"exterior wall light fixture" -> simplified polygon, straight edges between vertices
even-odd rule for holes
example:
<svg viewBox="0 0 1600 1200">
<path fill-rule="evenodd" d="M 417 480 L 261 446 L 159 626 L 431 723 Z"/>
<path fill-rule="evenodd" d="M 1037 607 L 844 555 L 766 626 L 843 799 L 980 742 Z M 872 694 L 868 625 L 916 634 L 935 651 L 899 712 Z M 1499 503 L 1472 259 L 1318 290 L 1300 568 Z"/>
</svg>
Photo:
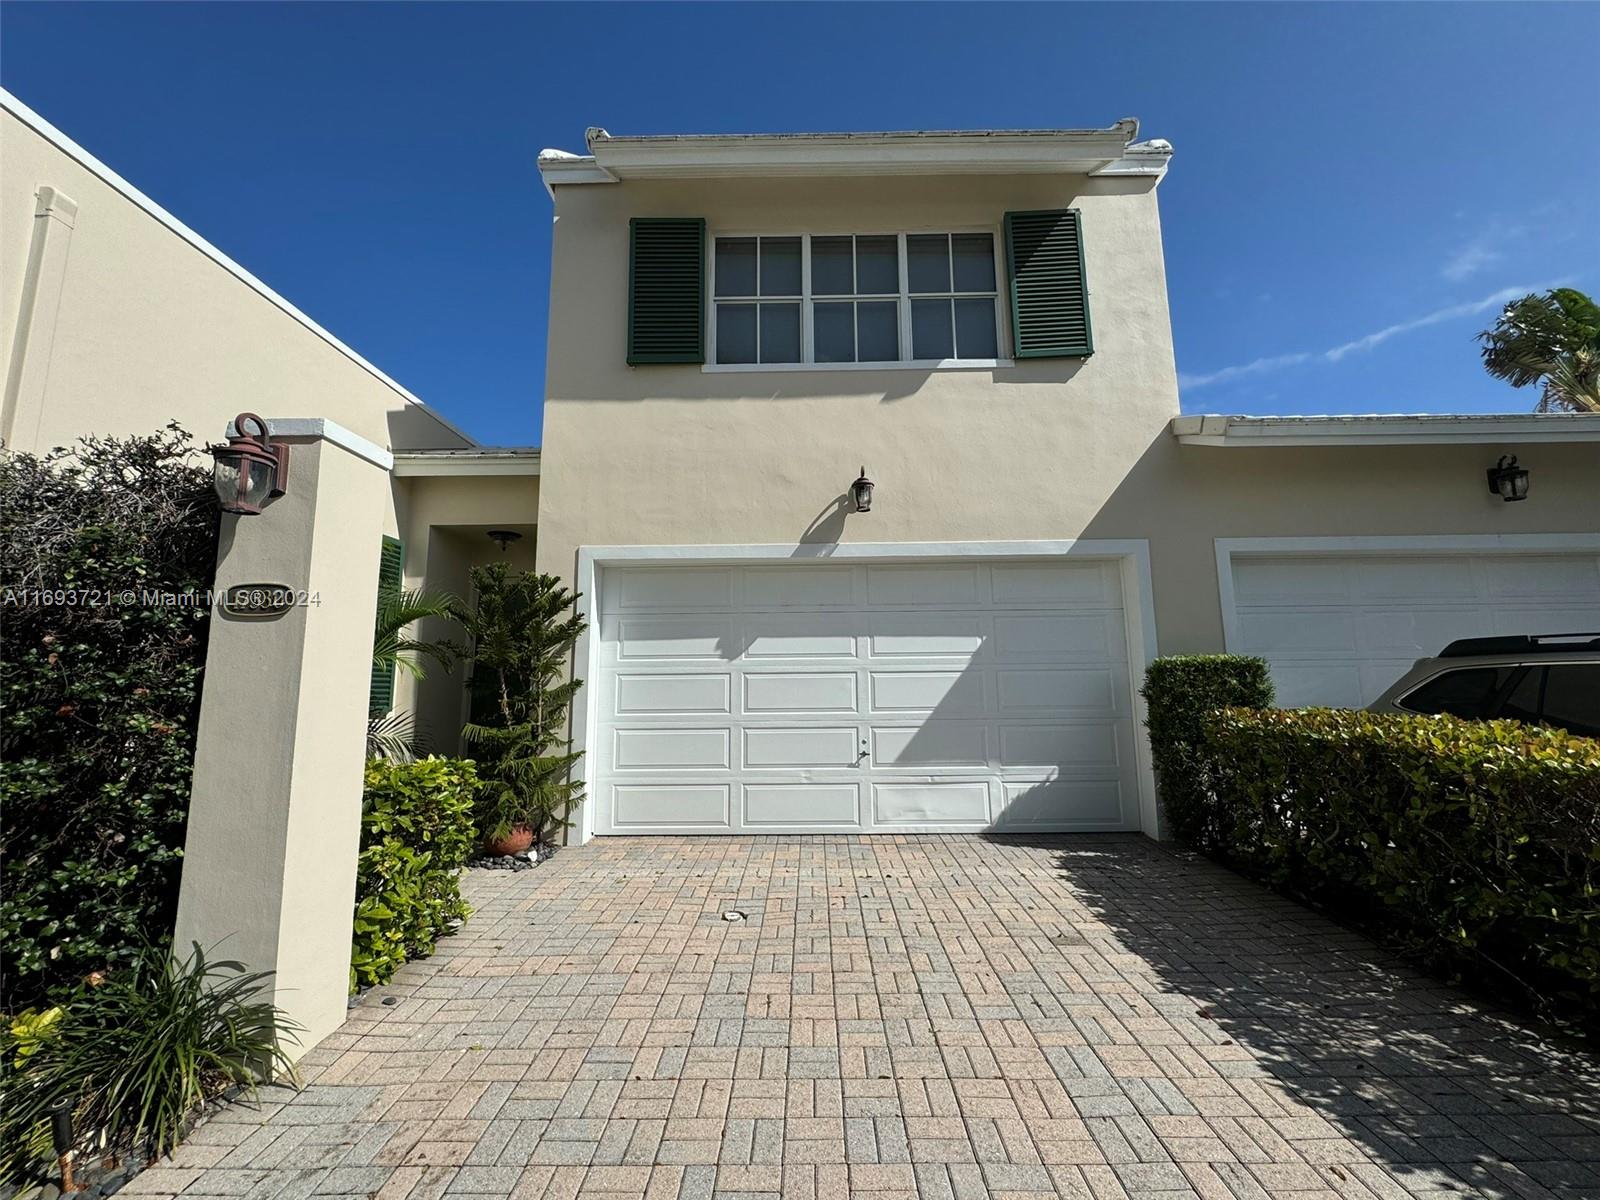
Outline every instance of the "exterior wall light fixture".
<svg viewBox="0 0 1600 1200">
<path fill-rule="evenodd" d="M 871 508 L 874 482 L 867 476 L 863 465 L 860 476 L 852 483 L 851 492 L 856 512 L 861 513 L 869 512 Z"/>
<path fill-rule="evenodd" d="M 1488 491 L 1499 495 L 1503 501 L 1509 502 L 1525 500 L 1528 496 L 1529 484 L 1529 469 L 1518 466 L 1516 456 L 1502 456 L 1496 466 L 1487 470 Z"/>
<path fill-rule="evenodd" d="M 259 515 L 269 500 L 285 494 L 289 462 L 289 447 L 272 440 L 265 421 L 258 415 L 246 412 L 238 415 L 233 422 L 235 432 L 226 443 L 210 447 L 214 460 L 213 483 L 223 511 L 243 515 Z M 260 436 L 249 434 L 246 423 L 253 423 Z"/>
</svg>

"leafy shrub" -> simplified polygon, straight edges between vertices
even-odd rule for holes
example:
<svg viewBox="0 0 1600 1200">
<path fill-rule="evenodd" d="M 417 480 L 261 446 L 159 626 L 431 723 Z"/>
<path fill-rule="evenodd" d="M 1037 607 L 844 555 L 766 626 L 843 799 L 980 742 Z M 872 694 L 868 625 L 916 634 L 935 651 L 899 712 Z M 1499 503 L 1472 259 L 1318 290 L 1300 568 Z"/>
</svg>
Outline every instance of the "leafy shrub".
<svg viewBox="0 0 1600 1200">
<path fill-rule="evenodd" d="M 351 989 L 386 982 L 405 961 L 431 953 L 438 937 L 470 914 L 459 890 L 459 873 L 476 845 L 473 821 L 474 797 L 480 785 L 473 762 L 431 757 L 403 763 L 372 758 L 366 768 L 351 964 Z"/>
<path fill-rule="evenodd" d="M 1446 717 L 1403 717 L 1342 710 L 1263 711 L 1228 709 L 1207 717 L 1201 772 L 1215 790 L 1217 817 L 1207 848 L 1241 871 L 1362 921 L 1436 967 L 1487 974 L 1505 991 L 1600 1022 L 1600 741 L 1507 721 L 1475 722 Z"/>
<path fill-rule="evenodd" d="M 569 826 L 571 809 L 582 799 L 582 784 L 571 779 L 571 768 L 582 755 L 569 750 L 566 735 L 568 708 L 584 681 L 567 677 L 572 647 L 587 626 L 584 618 L 572 610 L 578 598 L 553 576 L 514 571 L 504 562 L 473 568 L 471 575 L 477 603 L 457 616 L 472 638 L 472 685 L 475 709 L 462 737 L 474 751 L 485 781 L 478 797 L 477 828 L 484 841 L 502 838 L 521 825 L 530 828 L 537 839 Z"/>
<path fill-rule="evenodd" d="M 1228 706 L 1266 708 L 1273 705 L 1275 697 L 1266 662 L 1261 658 L 1232 655 L 1195 655 L 1159 657 L 1148 668 L 1141 694 L 1146 699 L 1148 728 L 1159 794 L 1167 830 L 1173 837 L 1196 846 L 1214 841 L 1213 826 L 1215 815 L 1204 775 L 1204 718 L 1210 712 Z"/>
<path fill-rule="evenodd" d="M 258 1080 L 277 1070 L 292 1074 L 292 1063 L 280 1046 L 280 1039 L 300 1029 L 269 1002 L 257 998 L 267 985 L 266 974 L 246 974 L 238 961 L 208 961 L 198 944 L 181 963 L 162 944 L 142 947 L 133 962 L 83 984 L 54 1011 L 13 1024 L 0 1049 L 6 1099 L 0 1110 L 0 1178 L 16 1182 L 37 1174 L 51 1157 L 48 1124 L 51 1111 L 60 1103 L 72 1106 L 74 1131 L 82 1144 L 101 1139 L 111 1151 L 154 1159 L 173 1148 L 202 1103 L 237 1084 L 253 1091 Z"/>
<path fill-rule="evenodd" d="M 0 853 L 7 867 L 0 905 L 0 1009 L 11 1012 L 40 1003 L 90 972 L 133 960 L 143 945 L 169 936 L 175 909 L 209 616 L 205 603 L 153 604 L 145 593 L 201 593 L 213 579 L 218 521 L 208 472 L 193 464 L 194 446 L 176 425 L 151 437 L 85 439 L 69 452 L 0 455 L 0 561 L 5 639 L 0 662 Z"/>
</svg>

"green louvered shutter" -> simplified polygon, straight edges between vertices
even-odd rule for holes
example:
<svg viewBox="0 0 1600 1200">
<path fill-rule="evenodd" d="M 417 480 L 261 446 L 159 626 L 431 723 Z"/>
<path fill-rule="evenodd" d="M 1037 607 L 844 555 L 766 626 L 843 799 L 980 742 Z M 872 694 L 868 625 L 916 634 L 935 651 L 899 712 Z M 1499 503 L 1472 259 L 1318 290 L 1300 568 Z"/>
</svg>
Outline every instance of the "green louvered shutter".
<svg viewBox="0 0 1600 1200">
<path fill-rule="evenodd" d="M 1049 210 L 1006 213 L 1005 228 L 1014 357 L 1088 357 L 1093 351 L 1080 215 L 1077 210 Z"/>
<path fill-rule="evenodd" d="M 705 220 L 700 218 L 635 218 L 630 221 L 628 332 L 627 362 L 631 365 L 705 362 Z"/>
<path fill-rule="evenodd" d="M 383 716 L 392 709 L 395 677 L 395 668 L 392 664 L 385 666 L 373 663 L 369 693 L 369 716 Z M 402 583 L 403 547 L 399 540 L 386 536 L 382 540 L 378 586 L 379 594 L 399 589 Z"/>
</svg>

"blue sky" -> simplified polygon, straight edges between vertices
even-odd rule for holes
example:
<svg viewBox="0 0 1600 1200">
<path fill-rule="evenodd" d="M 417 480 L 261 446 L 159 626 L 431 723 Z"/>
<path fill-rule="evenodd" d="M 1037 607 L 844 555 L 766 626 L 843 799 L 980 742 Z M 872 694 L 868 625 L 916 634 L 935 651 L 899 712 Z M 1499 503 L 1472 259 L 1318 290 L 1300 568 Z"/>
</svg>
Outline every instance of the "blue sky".
<svg viewBox="0 0 1600 1200">
<path fill-rule="evenodd" d="M 723 5 L 5 4 L 0 77 L 9 90 L 393 376 L 487 443 L 537 441 L 543 376 L 550 206 L 534 166 L 540 147 L 580 150 L 586 125 L 630 133 L 1106 125 L 1129 114 L 1177 148 L 1161 197 L 1172 315 L 1185 412 L 1523 411 L 1537 399 L 1483 376 L 1472 337 L 1511 294 L 1561 283 L 1600 293 L 1600 135 L 1590 114 L 1600 5 Z"/>
</svg>

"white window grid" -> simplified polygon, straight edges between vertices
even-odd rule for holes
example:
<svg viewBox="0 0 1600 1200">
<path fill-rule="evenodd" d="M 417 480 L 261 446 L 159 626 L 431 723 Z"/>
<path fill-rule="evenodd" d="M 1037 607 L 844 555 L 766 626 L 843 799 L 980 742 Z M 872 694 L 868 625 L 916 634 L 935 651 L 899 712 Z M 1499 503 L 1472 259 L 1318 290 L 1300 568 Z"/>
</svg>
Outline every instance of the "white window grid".
<svg viewBox="0 0 1600 1200">
<path fill-rule="evenodd" d="M 762 372 L 804 369 L 828 370 L 976 368 L 1011 365 L 1005 353 L 1007 326 L 1006 304 L 1001 303 L 1004 292 L 1001 230 L 996 226 L 943 226 L 935 228 L 902 230 L 814 230 L 809 232 L 725 229 L 709 230 L 706 240 L 707 356 L 703 372 Z M 900 351 L 904 356 L 913 353 L 911 299 L 994 299 L 996 345 L 1002 354 L 995 359 L 916 359 L 905 357 L 892 361 L 816 363 L 813 333 L 815 302 L 896 300 Z M 797 298 L 801 305 L 801 361 L 792 363 L 721 363 L 717 362 L 715 270 L 718 239 L 762 239 L 799 238 L 801 251 L 801 296 L 725 297 L 724 302 L 758 304 L 764 302 L 793 303 Z M 893 236 L 897 239 L 899 295 L 876 294 L 815 296 L 811 288 L 811 241 L 812 237 L 856 237 Z M 909 289 L 908 236 L 989 234 L 993 251 L 996 290 L 988 292 L 911 293 Z"/>
</svg>

